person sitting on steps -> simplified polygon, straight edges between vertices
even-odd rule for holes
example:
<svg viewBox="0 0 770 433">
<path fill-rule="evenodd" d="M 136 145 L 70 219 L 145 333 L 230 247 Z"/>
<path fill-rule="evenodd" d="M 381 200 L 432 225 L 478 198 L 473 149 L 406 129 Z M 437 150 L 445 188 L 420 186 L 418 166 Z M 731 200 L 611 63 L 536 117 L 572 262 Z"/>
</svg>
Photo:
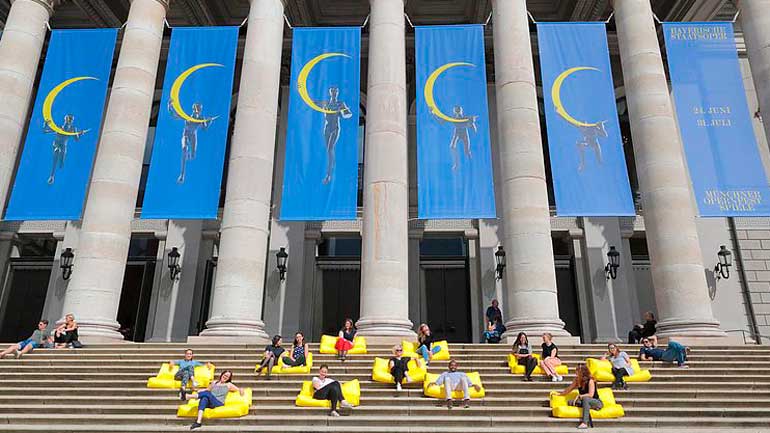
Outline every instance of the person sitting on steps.
<svg viewBox="0 0 770 433">
<path fill-rule="evenodd" d="M 357 331 L 352 319 L 346 317 L 343 327 L 339 332 L 335 347 L 339 359 L 344 362 L 348 351 L 352 349 L 354 345 L 354 339 Z"/>
<path fill-rule="evenodd" d="M 217 380 L 211 382 L 207 390 L 196 393 L 187 394 L 186 391 L 182 391 L 182 400 L 195 399 L 199 399 L 197 419 L 190 427 L 190 431 L 202 427 L 202 421 L 205 409 L 210 408 L 212 409 L 223 406 L 228 392 L 238 392 L 242 397 L 245 392 L 232 383 L 233 376 L 231 371 L 227 370 L 222 372 Z"/>
<path fill-rule="evenodd" d="M 652 336 L 656 334 L 656 321 L 653 312 L 647 311 L 644 315 L 645 324 L 636 324 L 633 329 L 629 332 L 628 337 L 628 344 L 635 344 L 639 343 L 642 338 L 648 337 Z"/>
<path fill-rule="evenodd" d="M 309 351 L 307 343 L 305 341 L 304 334 L 301 332 L 297 332 L 292 345 L 292 349 L 289 353 L 289 355 L 282 358 L 283 364 L 287 367 L 306 366 L 306 361 Z"/>
<path fill-rule="evenodd" d="M 417 353 L 421 354 L 426 364 L 429 365 L 434 355 L 440 351 L 441 347 L 437 346 L 433 346 L 434 338 L 430 329 L 427 324 L 423 323 L 418 328 L 418 347 L 416 351 Z"/>
<path fill-rule="evenodd" d="M 65 348 L 71 345 L 78 340 L 78 325 L 74 318 L 74 314 L 70 313 L 65 316 L 65 322 L 61 323 L 55 330 L 54 335 L 55 348 Z"/>
<path fill-rule="evenodd" d="M 564 396 L 577 389 L 579 394 L 571 404 L 583 408 L 581 423 L 576 427 L 579 429 L 586 429 L 590 426 L 593 427 L 590 411 L 591 409 L 602 410 L 603 404 L 598 395 L 598 387 L 596 382 L 585 364 L 579 364 L 576 369 L 576 374 L 575 378 L 568 388 L 557 395 Z"/>
<path fill-rule="evenodd" d="M 500 343 L 501 339 L 501 335 L 498 331 L 496 325 L 492 322 L 487 323 L 487 331 L 484 332 L 484 341 L 488 344 L 496 344 Z"/>
<path fill-rule="evenodd" d="M 195 367 L 206 365 L 209 368 L 213 367 L 211 363 L 204 363 L 193 359 L 194 355 L 192 349 L 186 349 L 184 353 L 184 359 L 173 361 L 169 361 L 170 368 L 177 364 L 180 367 L 174 376 L 174 380 L 179 380 L 181 384 L 179 393 L 180 399 L 184 400 L 184 396 L 187 391 L 186 388 L 188 381 L 191 381 L 193 390 L 197 389 L 198 385 L 195 379 Z"/>
<path fill-rule="evenodd" d="M 18 343 L 9 345 L 4 351 L 0 352 L 0 359 L 11 353 L 15 353 L 16 358 L 19 358 L 37 348 L 42 347 L 50 341 L 50 331 L 47 331 L 48 321 L 46 320 L 42 320 L 38 322 L 37 328 L 30 337 Z"/>
<path fill-rule="evenodd" d="M 263 358 L 259 366 L 256 370 L 257 376 L 260 376 L 265 367 L 267 369 L 266 378 L 270 380 L 272 368 L 277 362 L 280 357 L 286 350 L 281 346 L 282 340 L 281 335 L 274 335 L 271 344 L 266 346 L 264 351 Z"/>
<path fill-rule="evenodd" d="M 318 376 L 312 379 L 312 385 L 315 391 L 312 398 L 319 400 L 329 400 L 331 403 L 329 416 L 337 417 L 341 415 L 337 410 L 338 402 L 341 409 L 348 413 L 352 410 L 352 406 L 344 399 L 340 383 L 336 380 L 328 377 L 328 365 L 322 364 L 319 368 Z"/>
<path fill-rule="evenodd" d="M 650 336 L 642 339 L 643 346 L 640 350 L 639 355 L 639 360 L 645 361 L 649 360 L 656 361 L 664 361 L 678 364 L 678 368 L 690 368 L 687 364 L 687 355 L 690 349 L 675 341 L 669 341 L 666 350 L 657 347 L 657 336 Z"/>
<path fill-rule="evenodd" d="M 550 377 L 553 382 L 559 382 L 563 381 L 563 377 L 556 373 L 556 367 L 562 364 L 558 355 L 558 348 L 553 342 L 553 337 L 551 333 L 544 333 L 542 336 L 543 342 L 541 346 L 542 348 L 542 358 L 539 364 L 541 369 L 546 375 Z"/>
<path fill-rule="evenodd" d="M 612 365 L 612 372 L 615 378 L 612 388 L 613 390 L 628 389 L 628 387 L 623 378 L 625 376 L 632 376 L 635 372 L 630 362 L 630 358 L 626 352 L 620 350 L 617 345 L 610 343 L 608 346 L 608 353 L 601 357 L 602 360 L 608 359 Z"/>
<path fill-rule="evenodd" d="M 463 394 L 463 404 L 466 409 L 470 406 L 470 398 L 469 387 L 473 387 L 477 391 L 481 390 L 480 386 L 472 383 L 468 375 L 464 372 L 458 371 L 458 362 L 452 358 L 449 362 L 447 371 L 442 372 L 434 382 L 428 384 L 428 386 L 444 386 L 446 405 L 448 409 L 452 409 L 453 404 L 452 399 L 452 392 L 462 390 Z"/>
<path fill-rule="evenodd" d="M 523 332 L 520 332 L 517 336 L 516 341 L 512 348 L 512 354 L 516 357 L 519 364 L 523 364 L 525 367 L 524 381 L 532 381 L 531 375 L 535 368 L 537 367 L 538 363 L 537 359 L 533 355 L 533 351 L 531 346 L 528 341 L 527 335 Z"/>
<path fill-rule="evenodd" d="M 402 384 L 405 380 L 408 383 L 410 379 L 407 374 L 409 357 L 403 357 L 403 348 L 399 345 L 397 345 L 392 348 L 393 354 L 389 361 L 389 370 L 394 379 L 396 390 L 401 392 L 402 388 Z"/>
</svg>

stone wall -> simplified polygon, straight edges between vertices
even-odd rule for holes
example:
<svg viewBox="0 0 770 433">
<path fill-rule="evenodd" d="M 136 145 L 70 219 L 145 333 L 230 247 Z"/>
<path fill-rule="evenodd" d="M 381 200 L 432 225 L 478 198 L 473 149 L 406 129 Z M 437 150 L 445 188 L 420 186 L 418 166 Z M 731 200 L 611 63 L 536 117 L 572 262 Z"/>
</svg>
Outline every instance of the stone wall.
<svg viewBox="0 0 770 433">
<path fill-rule="evenodd" d="M 770 223 L 765 222 L 766 227 L 751 227 L 741 223 L 741 219 L 736 219 L 737 229 L 735 233 L 742 258 L 743 269 L 754 313 L 756 324 L 760 334 L 764 335 L 763 344 L 770 344 Z M 741 264 L 736 255 L 734 259 L 734 277 L 743 280 L 740 270 Z"/>
</svg>

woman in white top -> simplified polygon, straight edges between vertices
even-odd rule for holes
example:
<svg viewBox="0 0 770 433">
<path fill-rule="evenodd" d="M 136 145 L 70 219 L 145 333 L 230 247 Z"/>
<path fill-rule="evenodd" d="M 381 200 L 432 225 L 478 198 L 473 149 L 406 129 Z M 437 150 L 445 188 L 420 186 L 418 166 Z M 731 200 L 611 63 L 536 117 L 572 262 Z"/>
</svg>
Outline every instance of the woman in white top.
<svg viewBox="0 0 770 433">
<path fill-rule="evenodd" d="M 314 399 L 323 400 L 329 400 L 331 403 L 329 415 L 337 417 L 341 415 L 337 411 L 337 403 L 339 402 L 340 407 L 349 410 L 353 407 L 345 400 L 342 392 L 340 383 L 328 376 L 328 366 L 324 364 L 320 366 L 318 376 L 312 379 L 312 385 L 315 390 L 313 397 Z"/>
<path fill-rule="evenodd" d="M 630 376 L 636 374 L 630 361 L 630 358 L 626 352 L 620 350 L 618 346 L 612 343 L 608 345 L 608 351 L 606 355 L 602 356 L 602 360 L 608 359 L 612 364 L 612 372 L 615 377 L 615 381 L 613 384 L 612 389 L 616 390 L 621 389 L 629 389 L 623 378 L 625 376 Z"/>
</svg>

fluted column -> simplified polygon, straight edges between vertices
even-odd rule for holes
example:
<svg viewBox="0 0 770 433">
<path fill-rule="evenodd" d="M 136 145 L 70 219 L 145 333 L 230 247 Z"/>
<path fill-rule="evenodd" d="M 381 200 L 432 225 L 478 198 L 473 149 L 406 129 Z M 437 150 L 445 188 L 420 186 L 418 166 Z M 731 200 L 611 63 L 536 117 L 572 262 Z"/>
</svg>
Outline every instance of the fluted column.
<svg viewBox="0 0 770 433">
<path fill-rule="evenodd" d="M 494 22 L 493 31 L 494 43 L 499 152 L 501 163 L 502 195 L 504 230 L 503 242 L 506 253 L 507 265 L 505 273 L 508 291 L 506 298 L 510 320 L 506 321 L 507 336 L 522 331 L 530 333 L 550 332 L 555 335 L 568 335 L 559 316 L 557 291 L 551 233 L 548 196 L 528 18 L 525 0 L 495 0 L 493 4 Z"/>
<path fill-rule="evenodd" d="M 362 238 L 361 277 L 361 316 L 357 324 L 361 335 L 390 338 L 414 335 L 409 317 L 408 262 L 408 208 L 407 129 L 404 0 L 370 0 L 368 79 L 367 94 L 367 117 L 364 182 L 364 208 Z"/>
<path fill-rule="evenodd" d="M 679 130 L 675 119 L 651 8 L 649 0 L 614 0 L 618 41 L 624 77 L 636 163 L 642 199 L 653 283 L 659 316 L 658 336 L 719 337 L 726 335 L 719 329 L 719 322 L 714 318 L 708 293 L 688 179 L 683 157 Z"/>
<path fill-rule="evenodd" d="M 164 0 L 132 0 L 107 108 L 84 214 L 78 247 L 75 252 L 74 272 L 67 289 L 63 311 L 74 313 L 79 325 L 79 335 L 122 339 L 116 319 L 118 310 L 131 234 L 130 224 L 134 216 L 153 98 L 168 1 Z"/>
<path fill-rule="evenodd" d="M 251 0 L 248 27 L 233 136 L 231 143 L 225 205 L 222 222 L 217 271 L 210 317 L 201 336 L 249 336 L 267 340 L 262 319 L 262 309 L 268 245 L 274 156 L 283 34 L 283 2 L 279 0 Z"/>
<path fill-rule="evenodd" d="M 0 102 L 0 214 L 6 202 L 11 186 L 10 182 L 13 175 L 17 155 L 31 100 L 33 85 L 37 74 L 39 61 L 46 34 L 46 25 L 53 11 L 54 0 L 13 0 L 11 8 L 0 41 Z"/>
<path fill-rule="evenodd" d="M 748 58 L 759 101 L 760 111 L 764 118 L 763 124 L 767 138 L 770 140 L 770 0 L 742 0 L 738 3 L 741 9 L 740 21 L 748 54 Z"/>
</svg>

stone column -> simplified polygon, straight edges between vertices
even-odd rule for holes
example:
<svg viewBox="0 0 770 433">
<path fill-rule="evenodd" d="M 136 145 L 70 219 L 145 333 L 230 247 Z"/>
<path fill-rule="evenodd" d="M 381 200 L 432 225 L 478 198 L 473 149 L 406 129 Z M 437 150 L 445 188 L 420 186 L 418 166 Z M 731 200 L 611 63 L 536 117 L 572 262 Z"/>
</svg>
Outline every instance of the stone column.
<svg viewBox="0 0 770 433">
<path fill-rule="evenodd" d="M 282 0 L 251 0 L 236 117 L 230 151 L 229 168 L 216 278 L 210 316 L 201 335 L 209 337 L 249 336 L 267 340 L 262 319 L 265 274 L 269 237 L 274 158 L 284 20 L 283 15 L 284 8 Z"/>
<path fill-rule="evenodd" d="M 494 0 L 493 4 L 494 18 L 494 49 L 495 57 L 498 142 L 501 165 L 501 179 L 502 213 L 507 266 L 505 272 L 508 287 L 506 334 L 550 332 L 555 335 L 568 335 L 559 316 L 548 198 L 529 26 L 525 0 Z"/>
<path fill-rule="evenodd" d="M 767 138 L 770 140 L 770 0 L 741 0 L 739 4 L 741 11 L 740 20 L 743 31 L 744 39 L 748 53 L 748 57 L 759 101 L 760 112 L 764 118 L 763 124 Z"/>
<path fill-rule="evenodd" d="M 361 280 L 361 316 L 357 324 L 360 335 L 398 338 L 414 335 L 409 317 L 408 264 L 408 190 L 406 69 L 404 0 L 370 0 L 368 85 L 367 94 L 367 122 L 365 147 L 364 208 L 362 235 Z"/>
<path fill-rule="evenodd" d="M 725 335 L 719 328 L 719 322 L 713 317 L 705 276 L 688 179 L 684 163 L 679 130 L 676 122 L 660 51 L 659 42 L 649 0 L 625 0 L 614 2 L 617 32 L 638 174 L 644 212 L 647 239 L 659 316 L 658 336 L 721 337 Z"/>
<path fill-rule="evenodd" d="M 74 313 L 78 321 L 81 337 L 123 339 L 116 320 L 131 234 L 131 222 L 134 216 L 153 98 L 168 0 L 132 0 L 107 109 L 84 214 L 78 247 L 75 251 L 74 271 L 65 296 L 63 311 Z"/>
<path fill-rule="evenodd" d="M 54 0 L 13 0 L 11 8 L 0 41 L 0 100 L 4 102 L 0 106 L 0 210 L 4 207 L 11 187 L 10 183 L 15 167 L 17 155 L 27 117 L 41 52 L 47 32 L 46 25 L 53 11 Z"/>
</svg>

